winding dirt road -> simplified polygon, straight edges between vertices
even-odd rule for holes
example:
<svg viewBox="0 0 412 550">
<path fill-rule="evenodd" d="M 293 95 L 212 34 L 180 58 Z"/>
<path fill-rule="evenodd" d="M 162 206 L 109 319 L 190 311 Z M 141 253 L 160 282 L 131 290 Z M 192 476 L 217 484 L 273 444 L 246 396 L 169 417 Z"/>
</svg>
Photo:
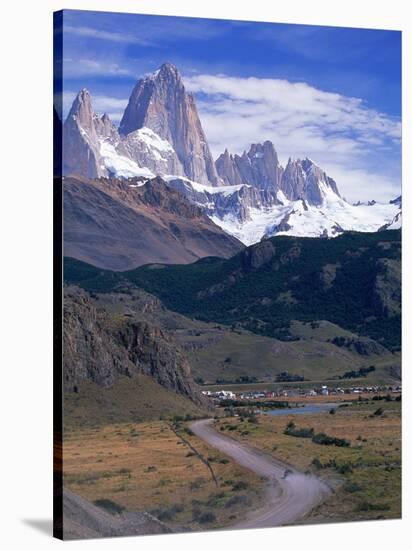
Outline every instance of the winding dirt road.
<svg viewBox="0 0 412 550">
<path fill-rule="evenodd" d="M 268 479 L 267 499 L 264 507 L 250 513 L 247 519 L 233 526 L 235 528 L 260 528 L 291 524 L 304 516 L 331 493 L 327 485 L 315 476 L 303 474 L 276 460 L 272 457 L 235 440 L 216 431 L 211 425 L 212 420 L 207 419 L 193 422 L 190 427 L 194 434 L 216 449 L 229 456 L 239 464 L 255 473 Z M 286 467 L 291 472 L 284 477 Z"/>
</svg>

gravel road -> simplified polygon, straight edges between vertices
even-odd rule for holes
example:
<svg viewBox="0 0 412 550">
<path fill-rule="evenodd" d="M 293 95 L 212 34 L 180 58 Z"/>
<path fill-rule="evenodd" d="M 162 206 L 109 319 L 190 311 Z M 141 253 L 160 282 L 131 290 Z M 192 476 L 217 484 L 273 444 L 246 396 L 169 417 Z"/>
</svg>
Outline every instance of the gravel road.
<svg viewBox="0 0 412 550">
<path fill-rule="evenodd" d="M 330 490 L 327 485 L 315 476 L 303 474 L 264 453 L 250 447 L 216 431 L 211 425 L 211 420 L 207 419 L 193 422 L 190 427 L 194 434 L 205 442 L 233 459 L 240 465 L 250 470 L 259 476 L 267 478 L 268 482 L 266 502 L 263 507 L 250 513 L 247 519 L 233 526 L 233 528 L 257 528 L 270 527 L 294 523 L 309 512 L 330 494 Z M 286 469 L 290 472 L 284 478 Z"/>
</svg>

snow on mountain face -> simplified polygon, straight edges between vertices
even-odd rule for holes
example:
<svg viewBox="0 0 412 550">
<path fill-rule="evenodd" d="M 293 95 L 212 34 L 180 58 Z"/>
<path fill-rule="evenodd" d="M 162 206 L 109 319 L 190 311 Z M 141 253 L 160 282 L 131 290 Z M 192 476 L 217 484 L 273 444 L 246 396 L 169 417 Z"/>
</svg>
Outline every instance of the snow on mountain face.
<svg viewBox="0 0 412 550">
<path fill-rule="evenodd" d="M 387 204 L 379 204 L 374 201 L 363 204 L 350 205 L 340 195 L 336 182 L 309 158 L 289 160 L 285 168 L 280 165 L 275 148 L 270 141 L 254 144 L 241 155 L 232 155 L 227 150 L 213 163 L 192 95 L 186 93 L 180 75 L 175 67 L 166 63 L 158 71 L 138 82 L 131 96 L 120 126 L 120 133 L 105 113 L 102 117 L 94 113 L 89 92 L 83 88 L 76 98 L 63 128 L 63 145 L 64 175 L 78 174 L 88 177 L 152 178 L 159 175 L 172 187 L 201 208 L 215 223 L 248 246 L 266 237 L 284 234 L 315 237 L 333 237 L 346 230 L 369 231 L 397 228 L 401 225 L 401 196 Z"/>
<path fill-rule="evenodd" d="M 99 141 L 96 129 L 96 118 L 92 108 L 91 100 L 89 92 L 85 89 L 82 89 L 75 99 L 71 109 L 63 127 L 63 174 L 76 173 L 88 177 L 94 178 L 106 175 L 105 170 L 101 168 L 101 162 L 99 150 Z"/>
<path fill-rule="evenodd" d="M 91 97 L 88 91 L 84 89 L 77 95 L 63 128 L 63 149 L 64 167 L 62 172 L 66 175 L 77 174 L 92 178 L 112 176 L 125 178 L 137 176 L 152 177 L 158 174 L 174 173 L 182 175 L 183 170 L 175 152 L 169 142 L 161 138 L 150 129 L 143 127 L 122 138 L 106 113 L 100 118 L 93 110 Z"/>
<path fill-rule="evenodd" d="M 110 174 L 119 178 L 131 178 L 137 176 L 152 178 L 156 176 L 147 168 L 142 168 L 135 162 L 129 158 L 119 155 L 116 150 L 114 145 L 103 139 L 100 143 L 100 153 L 102 160 L 101 168 L 107 170 Z"/>
<path fill-rule="evenodd" d="M 164 140 L 170 143 L 177 155 L 180 165 L 180 170 L 171 172 L 180 174 L 204 184 L 215 185 L 219 183 L 214 162 L 198 115 L 194 97 L 186 92 L 181 76 L 174 65 L 165 63 L 153 74 L 139 81 L 133 90 L 119 127 L 120 134 L 125 136 L 144 127 L 149 128 Z"/>
<path fill-rule="evenodd" d="M 260 208 L 249 208 L 249 218 L 243 222 L 229 214 L 222 217 L 212 216 L 213 221 L 227 232 L 235 236 L 245 244 L 250 245 L 262 239 L 280 235 L 286 235 L 306 237 L 336 237 L 344 231 L 372 232 L 384 229 L 398 229 L 401 224 L 401 214 L 399 204 L 390 203 L 382 204 L 376 202 L 372 205 L 363 205 L 355 206 L 349 204 L 333 192 L 324 182 L 319 188 L 323 198 L 320 205 L 312 205 L 302 198 L 291 202 L 277 193 L 283 204 Z"/>
</svg>

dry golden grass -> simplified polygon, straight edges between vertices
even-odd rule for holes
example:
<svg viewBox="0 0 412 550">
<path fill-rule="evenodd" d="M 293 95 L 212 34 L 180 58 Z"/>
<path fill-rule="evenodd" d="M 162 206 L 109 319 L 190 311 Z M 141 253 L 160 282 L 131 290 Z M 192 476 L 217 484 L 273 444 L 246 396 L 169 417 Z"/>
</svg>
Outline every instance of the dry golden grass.
<svg viewBox="0 0 412 550">
<path fill-rule="evenodd" d="M 263 482 L 253 474 L 237 465 L 192 436 L 185 435 L 203 456 L 213 458 L 211 463 L 220 487 L 215 486 L 208 469 L 175 434 L 165 422 L 154 421 L 149 423 L 122 424 L 72 431 L 65 438 L 63 450 L 64 456 L 64 485 L 89 500 L 108 499 L 130 510 L 161 511 L 163 521 L 187 529 L 212 528 L 226 525 L 243 516 L 251 506 L 258 507 Z M 214 512 L 217 521 L 202 523 L 193 519 L 193 513 L 198 515 L 207 512 Z M 233 484 L 240 480 L 245 481 L 249 487 L 240 491 L 233 491 Z M 240 497 L 234 502 L 233 496 Z"/>
<path fill-rule="evenodd" d="M 328 521 L 339 521 L 382 517 L 393 518 L 400 517 L 401 511 L 401 410 L 400 403 L 379 401 L 367 403 L 355 403 L 338 409 L 335 414 L 322 413 L 318 414 L 273 416 L 261 415 L 257 425 L 235 418 L 218 420 L 217 427 L 233 424 L 237 426 L 236 430 L 223 432 L 235 438 L 267 452 L 302 471 L 311 471 L 329 480 L 336 490 L 335 495 L 308 517 L 307 522 Z M 350 447 L 337 447 L 333 445 L 319 445 L 308 439 L 285 435 L 283 431 L 290 420 L 299 428 L 313 428 L 316 433 L 323 432 L 331 436 L 351 441 Z M 311 463 L 315 459 L 330 467 L 317 468 Z M 385 411 L 381 417 L 372 414 L 380 407 Z"/>
</svg>

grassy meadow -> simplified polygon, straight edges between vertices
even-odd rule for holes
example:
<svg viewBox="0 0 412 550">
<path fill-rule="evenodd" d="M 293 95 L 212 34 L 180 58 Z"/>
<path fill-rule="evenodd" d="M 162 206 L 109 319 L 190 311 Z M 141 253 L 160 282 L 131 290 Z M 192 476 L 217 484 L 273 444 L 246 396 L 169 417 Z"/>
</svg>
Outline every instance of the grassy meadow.
<svg viewBox="0 0 412 550">
<path fill-rule="evenodd" d="M 302 415 L 289 415 L 279 416 L 257 415 L 257 423 L 236 417 L 224 418 L 215 420 L 215 428 L 232 437 L 264 451 L 304 472 L 310 472 L 327 480 L 334 494 L 302 521 L 308 523 L 393 518 L 401 517 L 401 402 L 371 401 L 355 401 L 351 403 L 341 403 L 334 414 L 325 413 Z M 315 434 L 325 433 L 329 436 L 347 441 L 349 446 L 317 444 L 309 437 L 297 437 L 283 434 L 289 422 L 294 422 L 296 430 L 313 429 Z"/>
<path fill-rule="evenodd" d="M 64 483 L 67 488 L 93 502 L 97 502 L 111 510 L 149 511 L 176 530 L 189 530 L 209 529 L 227 526 L 243 518 L 250 508 L 259 508 L 263 499 L 264 481 L 220 453 L 210 448 L 191 434 L 190 430 L 181 426 L 177 435 L 166 421 L 136 423 L 125 423 L 89 428 L 69 430 L 66 434 L 64 445 Z M 180 434 L 208 461 L 217 480 L 217 486 L 208 468 L 182 440 Z"/>
</svg>

